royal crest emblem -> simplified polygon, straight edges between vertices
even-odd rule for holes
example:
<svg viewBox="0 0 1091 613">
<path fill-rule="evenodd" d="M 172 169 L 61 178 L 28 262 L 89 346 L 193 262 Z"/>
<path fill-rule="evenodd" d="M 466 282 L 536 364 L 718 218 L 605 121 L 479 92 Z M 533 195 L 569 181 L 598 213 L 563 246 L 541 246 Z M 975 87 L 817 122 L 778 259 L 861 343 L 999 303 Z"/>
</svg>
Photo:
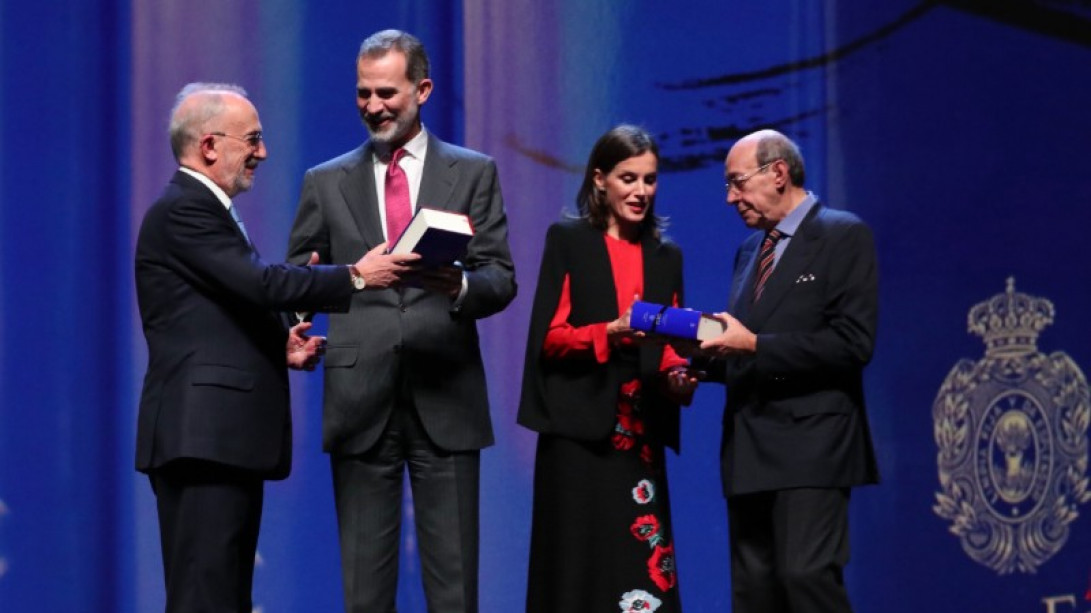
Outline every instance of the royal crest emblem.
<svg viewBox="0 0 1091 613">
<path fill-rule="evenodd" d="M 1038 334 L 1055 320 L 1052 302 L 1015 291 L 1014 279 L 1008 278 L 1006 291 L 972 307 L 968 317 L 968 331 L 985 339 L 985 356 L 976 362 L 962 358 L 946 377 L 933 406 L 934 432 L 941 491 L 936 493 L 935 514 L 952 522 L 949 530 L 958 537 L 965 552 L 975 561 L 1002 574 L 1016 572 L 1033 573 L 1064 546 L 1080 504 L 1091 500 L 1088 484 L 1088 428 L 1091 417 L 1091 402 L 1086 378 L 1070 357 L 1061 351 L 1046 355 L 1037 349 Z"/>
</svg>

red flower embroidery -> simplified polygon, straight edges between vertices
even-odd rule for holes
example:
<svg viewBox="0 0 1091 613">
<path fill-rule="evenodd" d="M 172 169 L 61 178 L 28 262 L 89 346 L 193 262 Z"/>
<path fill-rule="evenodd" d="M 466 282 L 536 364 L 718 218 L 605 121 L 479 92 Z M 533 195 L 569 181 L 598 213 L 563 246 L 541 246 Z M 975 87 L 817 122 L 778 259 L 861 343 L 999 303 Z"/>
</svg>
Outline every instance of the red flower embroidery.
<svg viewBox="0 0 1091 613">
<path fill-rule="evenodd" d="M 673 547 L 673 543 L 670 543 L 665 546 L 656 546 L 652 555 L 647 562 L 650 577 L 659 589 L 663 591 L 667 591 L 675 586 L 677 581 L 676 570 Z"/>
<path fill-rule="evenodd" d="M 635 438 L 633 417 L 619 410 L 615 427 L 615 431 L 612 438 L 612 442 L 615 449 L 622 451 L 626 451 L 632 449 L 635 444 Z"/>
<path fill-rule="evenodd" d="M 644 444 L 641 449 L 640 455 L 643 462 L 648 466 L 652 466 L 654 457 L 650 445 Z"/>
<path fill-rule="evenodd" d="M 630 529 L 634 537 L 641 541 L 648 541 L 657 535 L 660 528 L 660 524 L 657 518 L 653 515 L 647 515 L 636 518 Z"/>
</svg>

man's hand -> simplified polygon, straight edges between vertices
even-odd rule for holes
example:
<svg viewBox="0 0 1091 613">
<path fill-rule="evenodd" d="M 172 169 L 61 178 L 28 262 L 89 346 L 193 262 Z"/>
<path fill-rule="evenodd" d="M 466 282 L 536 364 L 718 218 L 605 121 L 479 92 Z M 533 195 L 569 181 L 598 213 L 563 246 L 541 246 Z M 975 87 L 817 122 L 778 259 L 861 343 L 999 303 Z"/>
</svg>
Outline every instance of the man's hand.
<svg viewBox="0 0 1091 613">
<path fill-rule="evenodd" d="M 462 289 L 463 269 L 457 266 L 450 265 L 423 269 L 412 274 L 412 280 L 422 288 L 428 291 L 445 294 L 453 299 L 457 297 Z"/>
<path fill-rule="evenodd" d="M 303 322 L 293 326 L 290 330 L 287 343 L 287 363 L 290 368 L 297 370 L 313 371 L 325 352 L 326 344 L 326 338 L 321 336 L 310 336 L 305 333 L 312 327 L 312 322 Z"/>
<path fill-rule="evenodd" d="M 730 355 L 747 354 L 753 354 L 756 350 L 756 336 L 732 315 L 723 312 L 712 315 L 717 319 L 723 322 L 726 326 L 725 332 L 714 338 L 701 343 L 700 348 L 702 354 L 714 357 L 722 357 Z"/>
<path fill-rule="evenodd" d="M 364 279 L 367 289 L 382 289 L 395 286 L 409 274 L 418 271 L 419 267 L 413 265 L 422 257 L 417 254 L 404 254 L 394 255 L 386 254 L 387 243 L 383 242 L 368 252 L 359 260 L 355 264 L 356 269 Z"/>
</svg>

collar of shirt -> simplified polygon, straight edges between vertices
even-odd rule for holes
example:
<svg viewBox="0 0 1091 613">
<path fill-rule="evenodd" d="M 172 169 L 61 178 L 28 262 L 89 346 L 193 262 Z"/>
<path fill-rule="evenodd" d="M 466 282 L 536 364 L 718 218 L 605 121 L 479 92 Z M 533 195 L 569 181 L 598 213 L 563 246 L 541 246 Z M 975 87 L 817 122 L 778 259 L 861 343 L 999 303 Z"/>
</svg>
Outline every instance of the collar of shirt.
<svg viewBox="0 0 1091 613">
<path fill-rule="evenodd" d="M 410 192 L 410 201 L 414 213 L 417 209 L 420 185 L 423 172 L 423 167 L 428 145 L 427 130 L 422 126 L 421 131 L 405 144 L 406 155 L 400 160 L 399 165 L 405 172 Z M 378 153 L 373 151 L 372 157 L 377 199 L 381 224 L 385 237 L 386 231 L 385 180 L 388 163 L 379 158 Z"/>
<path fill-rule="evenodd" d="M 794 208 L 786 217 L 777 224 L 776 229 L 781 232 L 783 236 L 776 244 L 775 249 L 774 263 L 778 262 L 803 220 L 817 202 L 817 199 L 813 193 L 808 191 L 806 196 L 801 203 Z"/>
<path fill-rule="evenodd" d="M 228 209 L 232 207 L 232 202 L 229 196 L 217 185 L 208 177 L 192 169 L 185 167 L 180 167 L 179 170 L 193 177 L 209 188 L 221 203 Z"/>
</svg>

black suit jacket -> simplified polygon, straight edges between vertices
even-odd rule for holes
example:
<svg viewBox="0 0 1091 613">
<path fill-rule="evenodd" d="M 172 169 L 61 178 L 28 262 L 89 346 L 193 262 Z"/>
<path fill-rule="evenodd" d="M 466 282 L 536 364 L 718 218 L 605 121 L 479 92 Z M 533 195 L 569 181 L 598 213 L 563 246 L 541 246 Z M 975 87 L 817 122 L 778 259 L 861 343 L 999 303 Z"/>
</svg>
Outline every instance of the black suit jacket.
<svg viewBox="0 0 1091 613">
<path fill-rule="evenodd" d="M 728 386 L 721 460 L 725 495 L 801 487 L 847 487 L 879 480 L 866 414 L 862 380 L 863 370 L 871 358 L 876 332 L 878 307 L 876 258 L 872 235 L 866 225 L 850 213 L 828 209 L 817 203 L 800 225 L 766 283 L 761 300 L 751 305 L 757 254 L 763 235 L 757 232 L 744 242 L 736 254 L 729 310 L 758 337 L 755 355 L 730 358 L 718 373 Z"/>
<path fill-rule="evenodd" d="M 138 237 L 135 260 L 137 297 L 148 350 L 148 364 L 138 414 L 136 469 L 152 471 L 176 459 L 197 458 L 255 471 L 266 478 L 284 478 L 291 468 L 291 431 L 286 356 L 287 329 L 280 310 L 346 308 L 352 291 L 349 274 L 345 267 L 272 265 L 261 262 L 223 205 L 203 183 L 180 171 L 145 215 Z"/>
<path fill-rule="evenodd" d="M 541 353 L 550 322 L 557 311 L 565 277 L 570 279 L 571 311 L 568 322 L 575 327 L 615 320 L 626 305 L 619 305 L 611 265 L 602 233 L 580 218 L 554 224 L 548 230 L 530 322 L 518 419 L 519 424 L 538 432 L 558 435 L 578 440 L 595 441 L 611 436 L 616 422 L 618 394 L 622 383 L 637 377 L 644 381 L 642 406 L 651 425 L 647 431 L 666 445 L 678 449 L 678 405 L 664 398 L 657 379 L 662 354 L 662 346 L 646 344 L 631 356 L 614 351 L 606 364 L 599 364 L 594 358 L 553 360 L 543 359 Z M 642 241 L 644 292 L 642 300 L 668 305 L 675 295 L 683 300 L 682 254 L 676 245 L 647 236 Z"/>
<path fill-rule="evenodd" d="M 331 315 L 325 369 L 323 449 L 334 454 L 363 454 L 377 441 L 401 392 L 410 394 L 431 441 L 450 451 L 478 450 L 494 442 L 476 321 L 504 309 L 516 295 L 514 269 L 507 240 L 507 224 L 495 162 L 480 153 L 450 145 L 429 134 L 417 206 L 457 211 L 469 215 L 475 232 L 463 262 L 469 287 L 459 310 L 453 311 L 450 297 L 416 288 L 367 290 L 355 294 L 351 314 Z M 314 250 L 323 262 L 348 263 L 384 241 L 377 200 L 370 141 L 359 148 L 307 171 L 288 248 L 290 261 L 304 262 Z"/>
</svg>

